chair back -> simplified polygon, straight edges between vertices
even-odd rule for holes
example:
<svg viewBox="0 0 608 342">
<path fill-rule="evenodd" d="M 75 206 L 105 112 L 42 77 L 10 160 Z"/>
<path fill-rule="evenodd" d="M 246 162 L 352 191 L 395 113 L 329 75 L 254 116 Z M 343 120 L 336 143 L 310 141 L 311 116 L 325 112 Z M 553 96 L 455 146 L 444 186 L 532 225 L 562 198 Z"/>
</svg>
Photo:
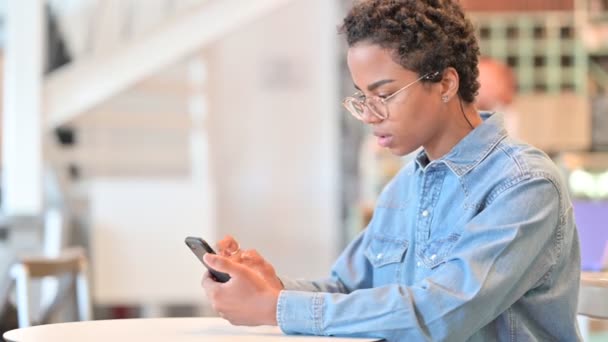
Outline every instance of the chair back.
<svg viewBox="0 0 608 342">
<path fill-rule="evenodd" d="M 31 326 L 31 316 L 29 306 L 29 287 L 31 279 L 47 277 L 60 277 L 66 275 L 70 275 L 73 280 L 76 299 L 78 307 L 78 316 L 79 320 L 91 320 L 91 308 L 88 281 L 88 263 L 86 255 L 83 249 L 79 247 L 66 249 L 59 256 L 55 257 L 27 256 L 19 258 L 11 268 L 11 276 L 15 284 L 17 301 L 16 299 L 18 320 L 20 328 Z M 60 303 L 56 301 L 41 315 L 44 322 L 49 315 L 48 313 L 57 307 Z M 62 298 L 59 294 L 58 299 Z"/>
</svg>

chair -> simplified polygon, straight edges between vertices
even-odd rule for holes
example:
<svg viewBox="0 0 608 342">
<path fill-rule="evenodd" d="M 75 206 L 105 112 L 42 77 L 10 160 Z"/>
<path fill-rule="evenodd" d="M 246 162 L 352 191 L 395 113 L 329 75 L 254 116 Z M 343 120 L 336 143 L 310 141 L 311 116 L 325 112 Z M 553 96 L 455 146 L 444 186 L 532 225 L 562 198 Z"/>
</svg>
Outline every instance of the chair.
<svg viewBox="0 0 608 342">
<path fill-rule="evenodd" d="M 582 336 L 584 341 L 589 340 L 589 318 L 595 319 L 608 320 L 608 272 L 581 272 L 581 281 L 579 293 L 578 308 L 578 321 Z"/>
<path fill-rule="evenodd" d="M 578 314 L 592 318 L 603 319 L 608 319 L 608 272 L 581 272 L 581 284 L 579 293 Z"/>
<path fill-rule="evenodd" d="M 79 320 L 91 320 L 91 308 L 87 275 L 88 269 L 88 265 L 87 258 L 82 248 L 77 247 L 67 249 L 61 253 L 58 257 L 23 257 L 18 259 L 12 266 L 10 270 L 10 275 L 15 286 L 16 294 L 16 303 L 19 328 L 27 327 L 32 325 L 29 302 L 29 297 L 28 292 L 31 279 L 47 277 L 60 277 L 66 275 L 70 275 L 70 281 L 69 290 L 74 289 L 76 291 L 68 291 L 64 288 L 59 291 L 57 296 L 54 301 L 47 309 L 42 312 L 38 321 L 40 323 L 45 323 L 48 319 L 53 311 L 62 303 L 66 293 L 73 292 L 76 297 L 78 316 Z"/>
</svg>

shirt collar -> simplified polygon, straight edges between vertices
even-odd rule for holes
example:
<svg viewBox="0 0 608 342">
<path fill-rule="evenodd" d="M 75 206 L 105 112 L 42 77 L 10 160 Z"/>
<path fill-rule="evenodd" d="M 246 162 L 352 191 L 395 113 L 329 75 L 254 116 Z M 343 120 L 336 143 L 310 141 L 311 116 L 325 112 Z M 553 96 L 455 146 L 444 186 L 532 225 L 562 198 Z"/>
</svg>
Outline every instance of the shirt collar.
<svg viewBox="0 0 608 342">
<path fill-rule="evenodd" d="M 455 145 L 450 152 L 432 163 L 444 163 L 459 177 L 461 177 L 470 171 L 486 157 L 495 147 L 498 143 L 504 139 L 507 135 L 502 115 L 489 112 L 480 112 L 483 123 L 477 127 Z M 424 165 L 429 164 L 427 154 L 423 149 L 416 157 L 416 168 L 420 168 L 424 169 Z"/>
</svg>

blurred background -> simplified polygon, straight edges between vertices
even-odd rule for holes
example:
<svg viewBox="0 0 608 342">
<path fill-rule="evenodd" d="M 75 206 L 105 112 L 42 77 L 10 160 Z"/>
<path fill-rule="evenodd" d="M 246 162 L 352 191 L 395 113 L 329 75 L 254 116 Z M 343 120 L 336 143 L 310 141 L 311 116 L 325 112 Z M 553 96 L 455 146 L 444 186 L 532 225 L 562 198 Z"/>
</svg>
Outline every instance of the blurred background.
<svg viewBox="0 0 608 342">
<path fill-rule="evenodd" d="M 74 245 L 85 250 L 89 302 L 94 319 L 137 317 L 212 315 L 199 284 L 204 270 L 182 241 L 187 235 L 200 236 L 212 243 L 230 233 L 246 248 L 256 248 L 286 277 L 324 277 L 342 248 L 367 224 L 380 189 L 408 158 L 391 157 L 376 146 L 367 129 L 341 108 L 341 99 L 355 91 L 345 62 L 346 45 L 336 31 L 352 0 L 0 0 L 1 153 L 0 228 L 0 316 L 4 326 L 16 325 L 15 274 L 10 269 L 24 254 L 55 258 Z M 583 248 L 583 268 L 594 271 L 605 269 L 608 210 L 608 0 L 513 0 L 508 2 L 460 0 L 476 27 L 483 58 L 479 107 L 504 112 L 510 134 L 545 150 L 560 166 L 571 189 Z M 34 282 L 27 289 L 31 314 L 35 323 L 77 319 L 76 301 L 70 297 L 70 281 L 61 277 Z M 601 323 L 592 323 L 589 339 L 606 340 Z"/>
</svg>

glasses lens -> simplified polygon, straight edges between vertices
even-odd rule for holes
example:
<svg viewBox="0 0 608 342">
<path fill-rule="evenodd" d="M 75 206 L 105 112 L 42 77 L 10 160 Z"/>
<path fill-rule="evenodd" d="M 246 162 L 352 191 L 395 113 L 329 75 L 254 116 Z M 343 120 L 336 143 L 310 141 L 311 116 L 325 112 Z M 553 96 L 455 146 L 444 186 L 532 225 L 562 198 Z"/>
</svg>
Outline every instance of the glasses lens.
<svg viewBox="0 0 608 342">
<path fill-rule="evenodd" d="M 375 97 L 370 97 L 367 101 L 367 105 L 374 115 L 375 115 L 379 118 L 385 120 L 388 116 L 386 110 L 386 106 L 384 102 L 379 98 Z"/>
<path fill-rule="evenodd" d="M 383 120 L 387 118 L 388 115 L 385 103 L 379 98 L 368 98 L 366 102 L 361 101 L 353 97 L 348 97 L 342 104 L 348 109 L 350 113 L 358 119 L 363 120 L 365 107 L 367 107 L 369 112 L 375 116 Z"/>
<path fill-rule="evenodd" d="M 364 104 L 360 101 L 354 98 L 351 97 L 346 99 L 345 98 L 344 105 L 349 112 L 354 116 L 359 119 L 361 119 L 363 114 L 364 108 Z"/>
</svg>

